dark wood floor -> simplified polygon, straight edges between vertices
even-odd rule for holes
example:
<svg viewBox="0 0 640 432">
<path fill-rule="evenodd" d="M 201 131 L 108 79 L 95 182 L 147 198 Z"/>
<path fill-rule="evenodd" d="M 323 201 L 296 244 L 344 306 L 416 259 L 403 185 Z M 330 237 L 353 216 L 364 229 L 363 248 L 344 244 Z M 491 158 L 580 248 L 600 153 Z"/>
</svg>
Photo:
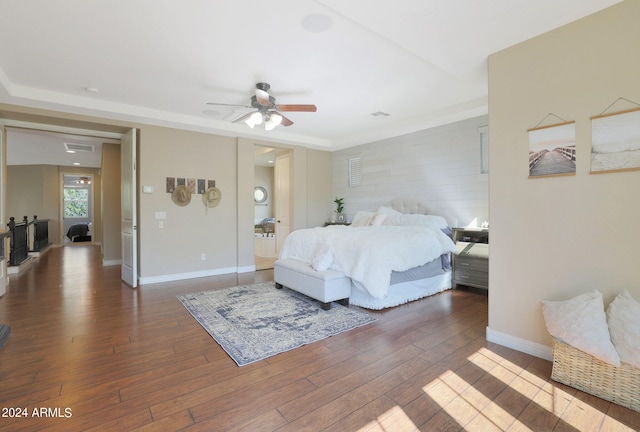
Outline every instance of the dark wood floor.
<svg viewBox="0 0 640 432">
<path fill-rule="evenodd" d="M 23 431 L 133 430 L 242 431 L 493 431 L 511 430 L 606 431 L 640 429 L 640 414 L 549 381 L 551 363 L 490 343 L 484 338 L 487 321 L 487 297 L 478 293 L 454 290 L 382 312 L 371 312 L 379 319 L 375 323 L 239 368 L 178 302 L 175 295 L 272 280 L 272 270 L 141 286 L 134 290 L 120 282 L 120 267 L 102 267 L 97 245 L 52 249 L 20 276 L 12 276 L 8 292 L 0 301 L 0 322 L 10 325 L 13 333 L 0 352 L 0 430 Z M 29 416 L 8 418 L 17 411 Z M 34 417 L 34 412 L 55 417 Z"/>
</svg>

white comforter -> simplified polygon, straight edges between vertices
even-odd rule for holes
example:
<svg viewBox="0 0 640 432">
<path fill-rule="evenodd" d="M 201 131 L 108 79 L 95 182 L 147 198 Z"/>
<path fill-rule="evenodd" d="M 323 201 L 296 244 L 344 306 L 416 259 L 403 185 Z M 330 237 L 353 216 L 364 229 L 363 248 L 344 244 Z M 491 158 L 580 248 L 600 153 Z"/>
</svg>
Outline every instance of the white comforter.
<svg viewBox="0 0 640 432">
<path fill-rule="evenodd" d="M 392 271 L 404 271 L 427 263 L 437 258 L 444 253 L 455 251 L 455 246 L 451 239 L 439 229 L 425 226 L 369 226 L 363 227 L 331 226 L 329 227 L 297 230 L 289 234 L 283 244 L 279 257 L 283 259 L 293 259 L 309 263 L 313 262 L 314 254 L 329 249 L 333 257 L 330 268 L 342 272 L 361 285 L 372 297 L 380 299 L 386 297 Z"/>
</svg>

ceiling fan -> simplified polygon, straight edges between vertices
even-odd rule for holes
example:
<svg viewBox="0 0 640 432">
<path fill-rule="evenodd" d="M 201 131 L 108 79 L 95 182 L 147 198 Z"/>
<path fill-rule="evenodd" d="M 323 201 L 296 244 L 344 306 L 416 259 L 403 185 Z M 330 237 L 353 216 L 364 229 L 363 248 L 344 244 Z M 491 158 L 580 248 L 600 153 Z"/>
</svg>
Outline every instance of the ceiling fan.
<svg viewBox="0 0 640 432">
<path fill-rule="evenodd" d="M 206 105 L 234 106 L 248 108 L 254 108 L 255 110 L 244 115 L 234 121 L 234 123 L 244 122 L 252 128 L 263 123 L 266 130 L 270 130 L 279 125 L 287 127 L 293 124 L 291 120 L 280 113 L 283 112 L 316 112 L 316 106 L 311 104 L 277 104 L 275 98 L 269 94 L 270 84 L 266 83 L 256 83 L 255 95 L 251 96 L 251 105 L 241 105 L 210 102 Z"/>
</svg>

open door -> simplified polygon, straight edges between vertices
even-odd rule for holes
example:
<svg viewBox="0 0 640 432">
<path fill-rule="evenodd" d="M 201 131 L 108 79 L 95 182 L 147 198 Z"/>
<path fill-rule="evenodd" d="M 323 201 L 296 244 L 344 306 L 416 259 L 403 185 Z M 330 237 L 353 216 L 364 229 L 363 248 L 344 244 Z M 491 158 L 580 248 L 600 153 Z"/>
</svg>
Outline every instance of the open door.
<svg viewBox="0 0 640 432">
<path fill-rule="evenodd" d="M 0 227 L 3 232 L 6 227 L 5 215 L 6 195 L 6 144 L 5 140 L 4 125 L 0 123 L 0 221 L 1 225 Z M 3 253 L 0 262 L 0 298 L 5 294 L 8 280 L 7 277 L 7 269 L 6 260 L 4 255 L 9 253 L 7 246 L 9 245 L 5 237 L 0 237 L 0 241 L 3 242 Z"/>
<path fill-rule="evenodd" d="M 137 188 L 136 181 L 136 129 L 134 128 L 122 136 L 121 143 L 121 211 L 122 215 L 121 224 L 122 252 L 121 279 L 133 288 L 137 287 L 138 280 L 137 261 L 137 219 L 136 206 L 137 196 L 136 192 Z"/>
</svg>

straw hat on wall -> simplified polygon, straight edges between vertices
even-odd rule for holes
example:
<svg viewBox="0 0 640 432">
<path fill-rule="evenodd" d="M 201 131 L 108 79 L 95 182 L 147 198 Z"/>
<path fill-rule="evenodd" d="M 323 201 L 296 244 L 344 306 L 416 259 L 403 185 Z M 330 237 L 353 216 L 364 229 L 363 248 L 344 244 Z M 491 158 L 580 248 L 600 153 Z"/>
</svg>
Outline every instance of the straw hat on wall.
<svg viewBox="0 0 640 432">
<path fill-rule="evenodd" d="M 191 199 L 191 192 L 188 187 L 183 185 L 178 185 L 174 190 L 171 196 L 172 200 L 176 205 L 181 206 L 185 206 L 189 204 Z"/>
</svg>

